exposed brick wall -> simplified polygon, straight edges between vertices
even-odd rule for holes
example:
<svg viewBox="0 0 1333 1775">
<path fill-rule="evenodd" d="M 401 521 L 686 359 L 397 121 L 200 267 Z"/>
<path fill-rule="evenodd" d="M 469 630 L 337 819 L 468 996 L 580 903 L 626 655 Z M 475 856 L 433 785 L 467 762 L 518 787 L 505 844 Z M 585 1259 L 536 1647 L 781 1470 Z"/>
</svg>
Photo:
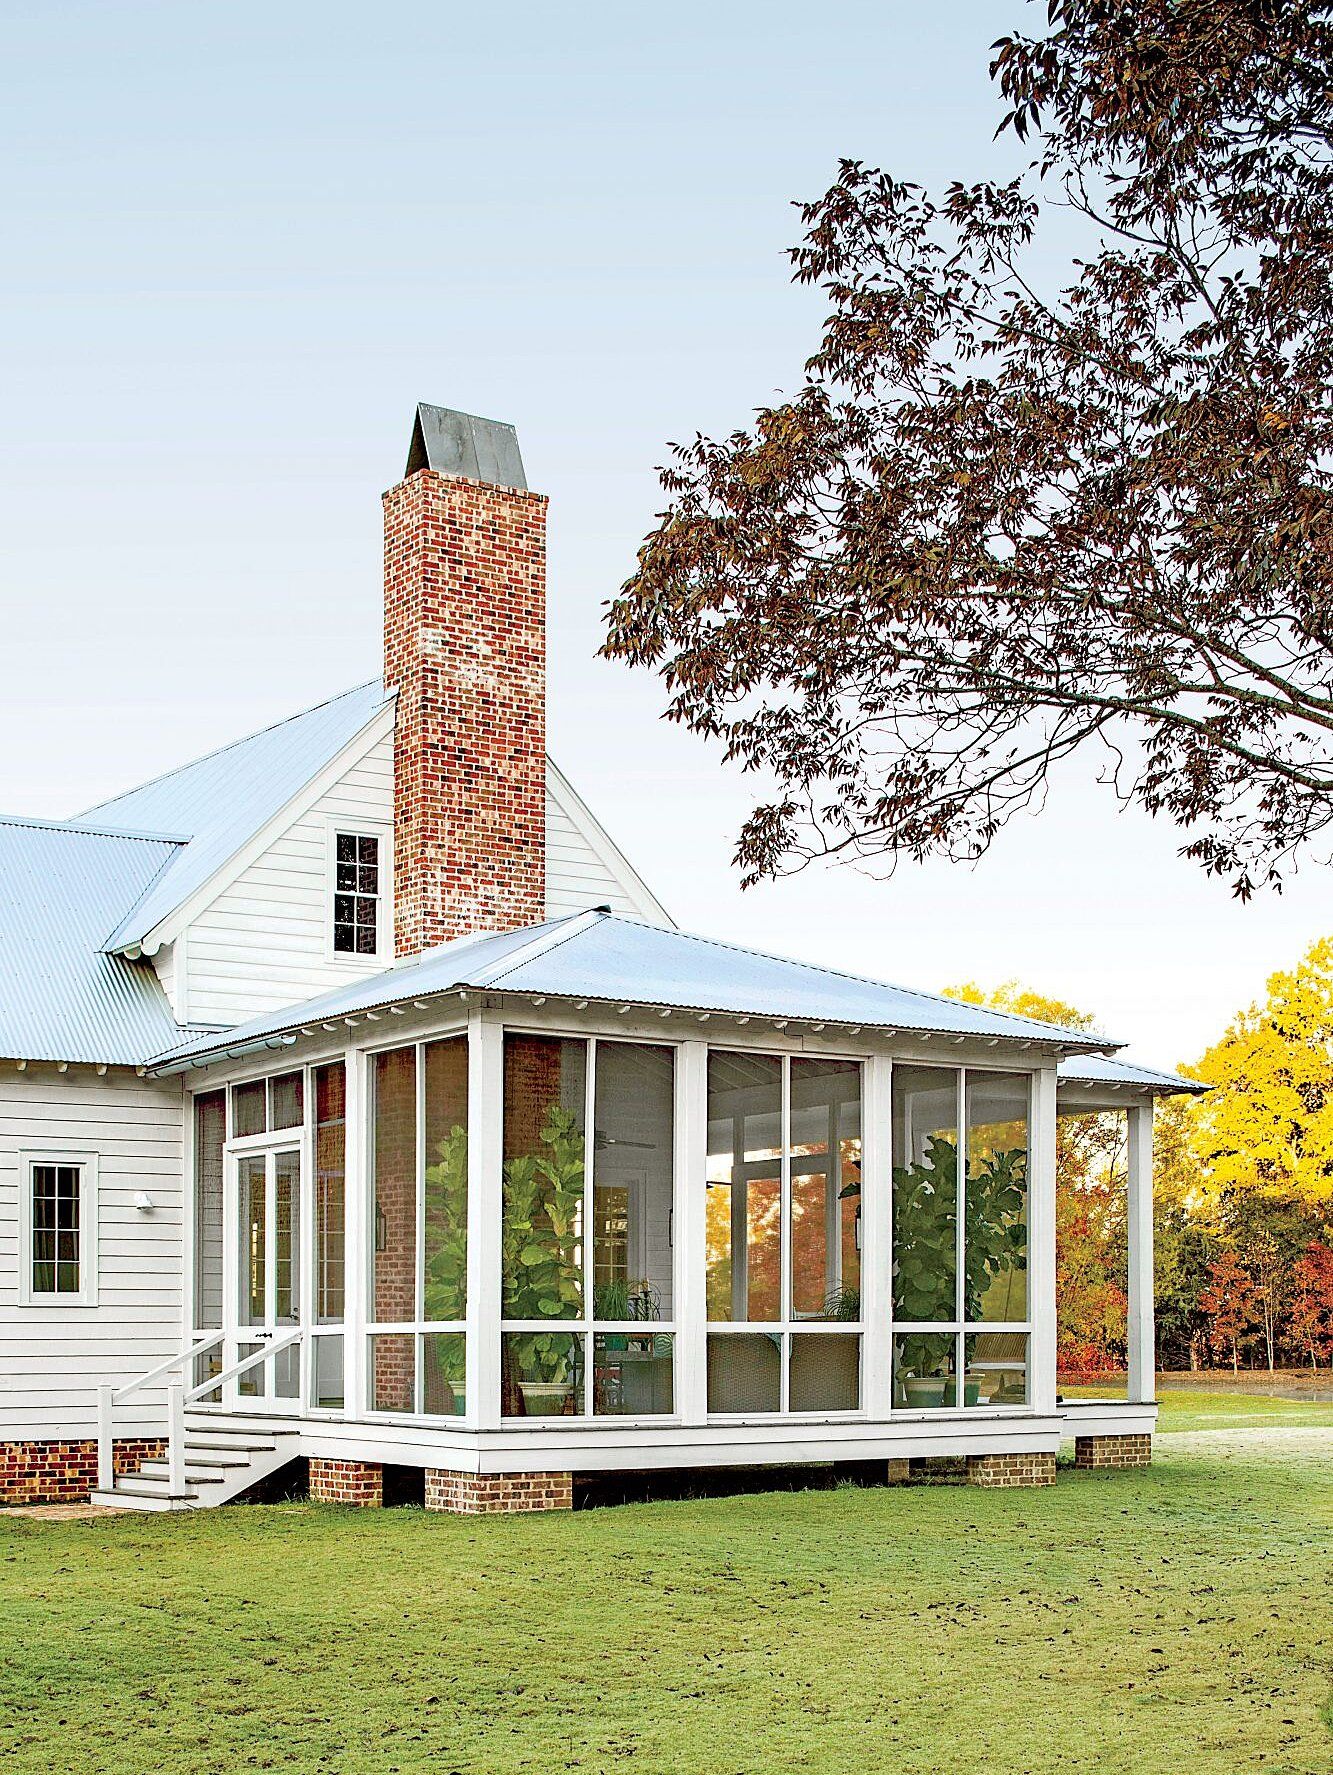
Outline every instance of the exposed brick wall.
<svg viewBox="0 0 1333 1775">
<path fill-rule="evenodd" d="M 0 1505 L 28 1504 L 84 1501 L 97 1482 L 97 1443 L 93 1439 L 74 1441 L 33 1441 L 0 1443 Z M 119 1476 L 135 1471 L 145 1460 L 163 1457 L 166 1443 L 160 1438 L 125 1439 L 113 1442 L 114 1472 Z"/>
<path fill-rule="evenodd" d="M 395 741 L 395 953 L 405 957 L 475 929 L 511 930 L 543 920 L 545 900 L 545 496 L 423 469 L 384 494 L 385 562 L 384 679 L 398 694 Z"/>
<path fill-rule="evenodd" d="M 308 1494 L 311 1501 L 366 1507 L 380 1507 L 383 1502 L 383 1470 L 381 1465 L 347 1460 L 312 1457 L 308 1464 Z"/>
<path fill-rule="evenodd" d="M 1151 1463 L 1152 1436 L 1146 1433 L 1075 1437 L 1075 1460 L 1077 1468 L 1094 1469 L 1119 1469 L 1146 1466 Z"/>
<path fill-rule="evenodd" d="M 572 1509 L 572 1475 L 566 1472 L 490 1475 L 427 1468 L 425 1475 L 425 1508 L 429 1511 L 442 1511 L 460 1514 L 512 1513 Z"/>
<path fill-rule="evenodd" d="M 1050 1453 L 995 1453 L 967 1457 L 967 1479 L 969 1484 L 989 1488 L 1029 1487 L 1054 1484 L 1056 1472 L 1055 1455 Z"/>
</svg>

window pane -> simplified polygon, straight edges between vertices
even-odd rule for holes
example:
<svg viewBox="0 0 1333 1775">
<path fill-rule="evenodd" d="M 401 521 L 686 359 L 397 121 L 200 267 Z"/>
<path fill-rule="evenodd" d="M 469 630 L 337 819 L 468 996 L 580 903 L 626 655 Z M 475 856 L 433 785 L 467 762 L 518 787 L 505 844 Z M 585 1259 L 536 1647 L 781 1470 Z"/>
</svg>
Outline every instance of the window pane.
<svg viewBox="0 0 1333 1775">
<path fill-rule="evenodd" d="M 269 1081 L 270 1095 L 270 1127 L 275 1130 L 282 1130 L 301 1126 L 303 1121 L 303 1076 L 301 1072 L 296 1071 L 274 1077 Z"/>
<path fill-rule="evenodd" d="M 194 1326 L 203 1331 L 222 1327 L 223 1184 L 223 1149 L 225 1137 L 225 1096 L 221 1090 L 195 1096 L 194 1105 Z"/>
<path fill-rule="evenodd" d="M 259 1080 L 232 1087 L 232 1101 L 233 1137 L 239 1138 L 264 1132 L 266 1128 L 266 1081 Z"/>
<path fill-rule="evenodd" d="M 358 884 L 358 867 L 355 863 L 338 862 L 335 872 L 335 888 L 338 895 L 354 893 Z M 347 902 L 342 902 L 345 908 Z"/>
<path fill-rule="evenodd" d="M 274 1154 L 274 1196 L 275 1318 L 279 1324 L 294 1324 L 299 1317 L 300 1289 L 300 1219 L 299 1154 L 293 1150 Z"/>
<path fill-rule="evenodd" d="M 1029 1079 L 1027 1075 L 967 1072 L 968 1168 L 965 1195 L 965 1256 L 964 1317 L 968 1322 L 1023 1322 L 1027 1316 L 1027 1196 Z"/>
<path fill-rule="evenodd" d="M 746 1334 L 712 1333 L 708 1338 L 707 1379 L 708 1411 L 718 1413 L 765 1413 L 780 1411 L 781 1367 L 781 1336 L 776 1333 Z"/>
<path fill-rule="evenodd" d="M 377 937 L 375 927 L 373 923 L 368 926 L 359 923 L 356 929 L 354 949 L 357 954 L 373 956 L 377 950 Z"/>
<path fill-rule="evenodd" d="M 505 1318 L 531 1320 L 581 1317 L 583 1309 L 582 1268 L 586 1043 L 546 1037 L 511 1035 L 505 1039 L 504 1080 L 503 1255 L 503 1314 Z"/>
<path fill-rule="evenodd" d="M 593 1410 L 598 1414 L 639 1416 L 669 1413 L 673 1410 L 673 1338 L 669 1332 L 643 1335 L 607 1333 L 594 1336 Z"/>
<path fill-rule="evenodd" d="M 357 856 L 357 840 L 355 835 L 340 833 L 336 835 L 336 858 L 338 863 L 355 863 Z"/>
<path fill-rule="evenodd" d="M 362 864 L 357 870 L 357 886 L 362 895 L 376 896 L 378 889 L 378 872 L 375 866 Z"/>
<path fill-rule="evenodd" d="M 379 842 L 375 836 L 367 835 L 360 835 L 358 842 L 358 851 L 359 861 L 362 866 L 377 867 Z"/>
<path fill-rule="evenodd" d="M 1028 1338 L 1026 1333 L 984 1332 L 966 1336 L 965 1405 L 1023 1405 L 1027 1402 Z"/>
<path fill-rule="evenodd" d="M 505 1333 L 502 1337 L 502 1414 L 506 1417 L 568 1415 L 582 1412 L 583 1339 L 581 1335 L 552 1331 L 536 1333 Z"/>
<path fill-rule="evenodd" d="M 860 1337 L 849 1334 L 793 1334 L 791 1341 L 789 1388 L 789 1408 L 792 1412 L 853 1411 L 859 1406 Z"/>
<path fill-rule="evenodd" d="M 344 1365 L 344 1338 L 340 1335 L 314 1337 L 313 1342 L 313 1403 L 316 1409 L 334 1410 L 343 1408 L 345 1400 Z"/>
<path fill-rule="evenodd" d="M 413 1333 L 373 1334 L 368 1340 L 370 1351 L 370 1396 L 372 1410 L 410 1413 L 415 1410 L 416 1339 Z"/>
<path fill-rule="evenodd" d="M 674 1125 L 674 1050 L 645 1044 L 601 1042 L 596 1049 L 594 1169 L 594 1318 L 606 1321 L 670 1320 L 672 1316 L 672 1225 Z"/>
<path fill-rule="evenodd" d="M 923 1322 L 948 1322 L 957 1319 L 956 1283 L 957 1173 L 957 1118 L 958 1072 L 954 1069 L 894 1065 L 892 1086 L 893 1142 L 893 1290 L 895 1318 Z"/>
<path fill-rule="evenodd" d="M 260 1156 L 243 1157 L 238 1164 L 239 1199 L 238 1239 L 239 1324 L 263 1324 L 266 1314 L 266 1279 L 267 1233 L 265 1160 Z"/>
<path fill-rule="evenodd" d="M 416 1055 L 412 1046 L 375 1055 L 373 1071 L 374 1261 L 373 1319 L 377 1322 L 412 1322 L 417 1318 L 416 1289 L 417 1246 Z"/>
<path fill-rule="evenodd" d="M 425 1050 L 424 1294 L 423 1315 L 426 1320 L 459 1320 L 466 1316 L 468 1140 L 468 1045 L 465 1036 L 428 1045 Z"/>
<path fill-rule="evenodd" d="M 715 1321 L 773 1321 L 780 1316 L 781 1191 L 780 1186 L 781 1104 L 781 1061 L 775 1056 L 711 1051 L 708 1063 L 708 1143 L 706 1216 L 708 1317 Z"/>
<path fill-rule="evenodd" d="M 861 1179 L 860 1098 L 861 1068 L 857 1062 L 793 1058 L 791 1065 L 790 1130 L 792 1309 L 795 1319 L 860 1320 L 859 1217 Z"/>
<path fill-rule="evenodd" d="M 423 1409 L 427 1414 L 441 1416 L 459 1416 L 465 1412 L 465 1334 L 456 1332 L 423 1334 L 421 1338 L 424 1394 Z"/>
<path fill-rule="evenodd" d="M 958 1340 L 952 1332 L 926 1334 L 905 1334 L 894 1339 L 893 1398 L 895 1405 L 914 1409 L 934 1409 L 944 1406 L 946 1390 L 951 1388 Z"/>
<path fill-rule="evenodd" d="M 314 1200 L 316 1227 L 315 1319 L 320 1323 L 341 1323 L 345 1301 L 345 1257 L 346 1193 L 345 1164 L 345 1067 L 339 1062 L 318 1068 L 315 1074 L 316 1118 Z M 317 1355 L 320 1342 L 338 1340 L 316 1340 Z"/>
</svg>

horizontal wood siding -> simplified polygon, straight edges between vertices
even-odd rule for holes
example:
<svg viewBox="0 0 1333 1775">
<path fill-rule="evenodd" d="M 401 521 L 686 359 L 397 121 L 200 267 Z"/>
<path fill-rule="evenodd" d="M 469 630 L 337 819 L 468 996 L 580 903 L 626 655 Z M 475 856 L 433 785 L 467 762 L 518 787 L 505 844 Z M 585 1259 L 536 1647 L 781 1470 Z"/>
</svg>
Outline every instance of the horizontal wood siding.
<svg viewBox="0 0 1333 1775">
<path fill-rule="evenodd" d="M 592 906 L 604 904 L 620 914 L 651 916 L 600 858 L 558 802 L 548 791 L 546 850 L 546 902 L 548 919 L 588 910 Z"/>
<path fill-rule="evenodd" d="M 330 818 L 353 828 L 392 825 L 393 741 L 387 736 L 373 744 L 344 777 L 246 869 L 187 929 L 186 962 L 190 1021 L 197 1023 L 231 1025 L 377 972 L 392 958 L 391 909 L 381 909 L 389 934 L 389 956 L 384 960 L 333 959 L 329 954 L 328 847 Z"/>
<path fill-rule="evenodd" d="M 119 1385 L 159 1363 L 182 1346 L 182 1093 L 179 1081 L 151 1082 L 119 1068 L 98 1079 L 92 1068 L 31 1067 L 21 1074 L 7 1063 L 0 1070 L 0 1441 L 84 1438 L 95 1430 L 97 1386 L 105 1382 Z M 57 1148 L 98 1154 L 98 1304 L 94 1307 L 18 1306 L 19 1152 Z M 163 1395 L 159 1391 L 125 1414 L 122 1434 L 138 1434 L 158 1420 Z M 133 1198 L 140 1191 L 152 1197 L 152 1211 L 136 1210 Z"/>
</svg>

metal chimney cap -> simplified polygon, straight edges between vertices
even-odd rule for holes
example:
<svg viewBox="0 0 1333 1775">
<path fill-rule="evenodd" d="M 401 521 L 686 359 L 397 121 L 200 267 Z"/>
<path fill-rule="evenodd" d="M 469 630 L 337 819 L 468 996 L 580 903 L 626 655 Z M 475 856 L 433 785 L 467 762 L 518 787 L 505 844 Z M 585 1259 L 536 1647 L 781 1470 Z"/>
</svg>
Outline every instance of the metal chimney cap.
<svg viewBox="0 0 1333 1775">
<path fill-rule="evenodd" d="M 515 429 L 512 425 L 419 402 L 416 413 L 404 478 L 426 468 L 445 474 L 465 477 L 494 485 L 523 490 L 528 486 Z"/>
</svg>

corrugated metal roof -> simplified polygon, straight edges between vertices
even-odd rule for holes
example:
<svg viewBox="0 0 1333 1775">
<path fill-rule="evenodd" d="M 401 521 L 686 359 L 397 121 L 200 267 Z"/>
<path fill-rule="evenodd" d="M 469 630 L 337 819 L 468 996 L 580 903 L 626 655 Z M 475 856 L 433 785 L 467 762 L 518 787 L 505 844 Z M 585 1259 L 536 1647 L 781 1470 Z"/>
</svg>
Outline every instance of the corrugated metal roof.
<svg viewBox="0 0 1333 1775">
<path fill-rule="evenodd" d="M 1119 1059 L 1090 1055 L 1080 1055 L 1061 1062 L 1058 1071 L 1059 1083 L 1129 1085 L 1145 1087 L 1154 1094 L 1204 1094 L 1210 1087 L 1175 1073 L 1162 1072 Z"/>
<path fill-rule="evenodd" d="M 216 1036 L 202 1038 L 161 1057 L 164 1064 L 273 1040 L 301 1027 L 402 1001 L 463 989 L 514 992 L 551 997 L 824 1022 L 916 1033 L 938 1033 L 1046 1043 L 1077 1052 L 1116 1045 L 1106 1038 L 774 956 L 594 910 L 501 936 L 461 939 L 380 974 Z"/>
<path fill-rule="evenodd" d="M 136 1065 L 182 1036 L 150 965 L 100 953 L 102 938 L 180 853 L 180 844 L 169 837 L 106 831 L 0 816 L 0 1054 L 19 1059 Z"/>
<path fill-rule="evenodd" d="M 134 946 L 188 899 L 363 729 L 388 700 L 378 679 L 215 752 L 76 816 L 69 825 L 173 833 L 188 840 L 133 905 L 122 905 L 115 922 L 99 933 L 96 941 L 110 952 Z"/>
</svg>

